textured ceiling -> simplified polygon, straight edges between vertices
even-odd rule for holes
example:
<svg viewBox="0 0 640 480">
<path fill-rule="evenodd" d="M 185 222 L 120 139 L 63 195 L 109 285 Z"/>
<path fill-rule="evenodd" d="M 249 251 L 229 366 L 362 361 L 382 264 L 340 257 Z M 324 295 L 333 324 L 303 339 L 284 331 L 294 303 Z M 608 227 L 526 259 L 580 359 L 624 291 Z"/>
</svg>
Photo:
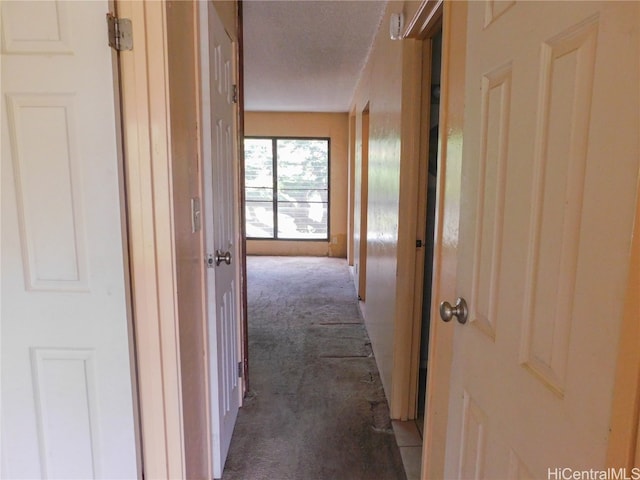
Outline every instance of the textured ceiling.
<svg viewBox="0 0 640 480">
<path fill-rule="evenodd" d="M 243 5 L 245 110 L 253 111 L 347 112 L 349 108 L 358 78 L 364 66 L 385 7 L 386 1 L 346 0 L 337 1 L 297 0 L 280 1 L 264 0 L 247 0 Z"/>
</svg>

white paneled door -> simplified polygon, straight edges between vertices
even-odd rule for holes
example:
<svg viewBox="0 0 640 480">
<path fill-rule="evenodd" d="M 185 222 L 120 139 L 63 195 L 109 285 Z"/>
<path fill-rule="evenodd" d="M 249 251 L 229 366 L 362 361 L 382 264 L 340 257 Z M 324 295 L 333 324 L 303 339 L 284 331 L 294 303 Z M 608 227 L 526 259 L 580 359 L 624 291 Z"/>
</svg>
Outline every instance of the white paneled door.
<svg viewBox="0 0 640 480">
<path fill-rule="evenodd" d="M 559 478 L 557 468 L 594 469 L 605 468 L 616 363 L 637 191 L 639 160 L 639 34 L 640 4 L 636 2 L 469 2 L 466 78 L 466 105 L 457 293 L 469 302 L 469 322 L 455 325 L 446 461 L 446 478 Z"/>
<path fill-rule="evenodd" d="M 240 335 L 238 291 L 239 264 L 239 231 L 237 215 L 237 186 L 235 143 L 234 65 L 232 43 L 213 5 L 209 2 L 200 2 L 202 89 L 202 109 L 205 242 L 209 265 L 207 269 L 207 302 L 209 333 L 213 473 L 215 478 L 221 478 L 243 392 L 239 375 L 240 349 Z"/>
<path fill-rule="evenodd" d="M 59 1 L 33 2 L 2 1 L 2 179 L 1 468 L 2 478 L 129 479 L 138 476 L 129 341 L 115 109 L 112 53 L 107 44 L 105 15 L 109 8 L 106 1 L 77 2 Z"/>
</svg>

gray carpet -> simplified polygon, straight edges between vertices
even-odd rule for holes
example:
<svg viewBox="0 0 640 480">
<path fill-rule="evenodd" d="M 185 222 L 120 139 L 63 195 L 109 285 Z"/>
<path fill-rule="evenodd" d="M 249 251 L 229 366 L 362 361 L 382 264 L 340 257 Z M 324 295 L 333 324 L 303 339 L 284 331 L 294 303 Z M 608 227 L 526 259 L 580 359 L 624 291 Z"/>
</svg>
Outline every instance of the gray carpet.
<svg viewBox="0 0 640 480">
<path fill-rule="evenodd" d="M 355 292 L 345 260 L 309 257 L 248 257 L 248 293 L 250 392 L 239 414 L 222 480 L 402 480 L 406 478 L 390 421 L 387 404 L 367 334 L 360 315 Z"/>
</svg>

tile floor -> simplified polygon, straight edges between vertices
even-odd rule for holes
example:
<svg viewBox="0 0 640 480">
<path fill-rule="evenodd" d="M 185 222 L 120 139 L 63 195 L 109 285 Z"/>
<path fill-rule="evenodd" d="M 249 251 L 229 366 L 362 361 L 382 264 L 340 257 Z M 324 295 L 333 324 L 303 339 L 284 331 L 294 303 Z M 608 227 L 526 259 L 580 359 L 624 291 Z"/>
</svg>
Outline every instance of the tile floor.
<svg viewBox="0 0 640 480">
<path fill-rule="evenodd" d="M 393 420 L 392 423 L 398 447 L 399 447 L 405 470 L 407 480 L 419 480 L 421 467 L 422 439 L 416 425 L 415 421 L 399 421 Z"/>
<path fill-rule="evenodd" d="M 404 421 L 392 420 L 393 429 L 396 437 L 396 441 L 400 451 L 406 475 L 408 480 L 420 480 L 422 453 L 422 438 L 420 433 L 414 420 Z M 366 316 L 366 305 L 364 301 L 359 301 L 359 306 L 364 319 Z M 353 267 L 350 267 L 352 279 L 355 273 Z"/>
</svg>

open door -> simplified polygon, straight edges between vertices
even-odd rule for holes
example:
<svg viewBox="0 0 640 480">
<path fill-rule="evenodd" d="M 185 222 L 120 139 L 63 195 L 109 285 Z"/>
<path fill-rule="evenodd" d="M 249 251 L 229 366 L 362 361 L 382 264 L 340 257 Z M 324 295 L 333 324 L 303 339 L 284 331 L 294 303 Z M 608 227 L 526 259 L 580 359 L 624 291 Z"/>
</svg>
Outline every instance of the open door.
<svg viewBox="0 0 640 480">
<path fill-rule="evenodd" d="M 2 267 L 2 427 L 1 478 L 139 478 L 129 335 L 128 276 L 123 218 L 121 169 L 117 138 L 117 122 L 112 52 L 107 43 L 107 1 L 77 2 L 2 2 L 2 7 Z"/>
<path fill-rule="evenodd" d="M 242 370 L 240 338 L 240 318 L 238 297 L 240 269 L 239 247 L 240 243 L 238 216 L 237 170 L 235 141 L 236 135 L 234 92 L 234 77 L 235 67 L 232 42 L 211 2 L 199 2 L 201 41 L 202 148 L 203 160 L 205 246 L 207 257 L 207 310 L 209 330 L 209 340 L 213 474 L 215 478 L 221 478 L 242 397 L 242 383 L 240 377 Z"/>
<path fill-rule="evenodd" d="M 639 158 L 639 4 L 635 2 L 469 2 L 468 11 L 464 147 L 456 295 L 467 300 L 468 316 L 462 307 L 441 309 L 454 331 L 444 478 L 560 478 L 560 468 L 604 469 L 608 443 L 614 381 L 636 203 Z M 435 347 L 440 349 L 446 336 L 435 337 Z M 456 298 L 438 298 L 456 304 Z"/>
</svg>

